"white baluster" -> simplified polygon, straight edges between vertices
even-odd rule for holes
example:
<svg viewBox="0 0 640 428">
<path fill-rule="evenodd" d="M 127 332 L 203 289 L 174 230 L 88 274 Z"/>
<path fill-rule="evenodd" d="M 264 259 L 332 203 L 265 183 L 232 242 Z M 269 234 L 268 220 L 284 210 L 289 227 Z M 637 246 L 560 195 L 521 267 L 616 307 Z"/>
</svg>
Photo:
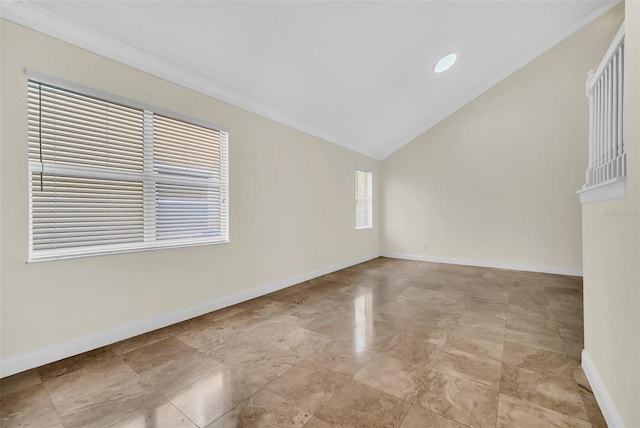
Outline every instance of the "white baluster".
<svg viewBox="0 0 640 428">
<path fill-rule="evenodd" d="M 588 73 L 587 82 L 587 94 L 589 102 L 589 136 L 588 159 L 588 167 L 585 179 L 585 187 L 590 187 L 593 183 L 594 155 L 594 145 L 595 123 L 595 110 L 594 89 L 590 84 L 592 76 L 595 74 L 593 70 Z"/>
<path fill-rule="evenodd" d="M 618 118 L 618 131 L 619 139 L 618 144 L 619 146 L 618 151 L 619 155 L 618 164 L 619 176 L 626 176 L 626 150 L 624 136 L 625 136 L 624 129 L 624 92 L 624 45 L 621 45 L 618 49 L 619 79 L 618 89 L 619 97 L 618 102 L 620 114 Z"/>
<path fill-rule="evenodd" d="M 605 169 L 605 181 L 610 179 L 611 177 L 612 148 L 613 144 L 612 132 L 613 128 L 612 123 L 613 113 L 612 109 L 613 101 L 613 90 L 612 79 L 613 73 L 611 60 L 607 65 L 606 80 L 607 95 L 606 102 L 607 102 L 606 133 L 605 160 L 606 158 Z"/>
<path fill-rule="evenodd" d="M 603 152 L 604 130 L 604 84 L 602 76 L 598 79 L 598 101 L 599 113 L 597 122 L 598 128 L 597 153 L 597 160 L 596 181 L 596 185 L 602 181 L 602 174 L 601 174 L 603 162 Z"/>
<path fill-rule="evenodd" d="M 611 179 L 618 176 L 617 162 L 618 138 L 618 130 L 617 123 L 619 114 L 618 103 L 618 55 L 616 51 L 611 60 L 612 66 L 612 111 L 613 113 L 611 121 L 612 131 L 611 164 Z"/>
</svg>

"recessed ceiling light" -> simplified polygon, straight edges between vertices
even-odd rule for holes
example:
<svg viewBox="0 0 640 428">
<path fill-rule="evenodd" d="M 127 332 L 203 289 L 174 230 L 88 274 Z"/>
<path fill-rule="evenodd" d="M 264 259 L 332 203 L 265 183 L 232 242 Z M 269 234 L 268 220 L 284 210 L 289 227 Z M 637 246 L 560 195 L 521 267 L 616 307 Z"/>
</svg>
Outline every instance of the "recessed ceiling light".
<svg viewBox="0 0 640 428">
<path fill-rule="evenodd" d="M 445 71 L 449 69 L 455 62 L 457 58 L 457 55 L 453 53 L 449 53 L 442 57 L 435 66 L 434 69 L 435 73 L 440 73 Z"/>
</svg>

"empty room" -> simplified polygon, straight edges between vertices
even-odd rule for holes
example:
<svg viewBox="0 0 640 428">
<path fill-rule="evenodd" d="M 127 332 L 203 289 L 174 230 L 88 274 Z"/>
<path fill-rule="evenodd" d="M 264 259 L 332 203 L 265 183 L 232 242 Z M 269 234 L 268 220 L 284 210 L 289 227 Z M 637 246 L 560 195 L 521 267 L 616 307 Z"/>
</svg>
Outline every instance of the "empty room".
<svg viewBox="0 0 640 428">
<path fill-rule="evenodd" d="M 0 0 L 0 426 L 47 428 L 167 428 L 300 427 L 311 428 L 640 427 L 640 1 L 168 1 Z"/>
</svg>

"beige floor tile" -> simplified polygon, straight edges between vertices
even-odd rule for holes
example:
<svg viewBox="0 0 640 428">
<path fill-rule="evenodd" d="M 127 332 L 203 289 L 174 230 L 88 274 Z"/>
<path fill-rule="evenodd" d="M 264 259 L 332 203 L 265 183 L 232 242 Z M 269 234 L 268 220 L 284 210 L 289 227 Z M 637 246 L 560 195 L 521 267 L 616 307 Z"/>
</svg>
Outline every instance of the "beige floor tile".
<svg viewBox="0 0 640 428">
<path fill-rule="evenodd" d="M 572 324 L 583 325 L 583 316 L 582 311 L 577 312 L 567 312 L 556 310 L 550 310 L 549 312 L 554 319 L 559 322 L 571 323 Z"/>
<path fill-rule="evenodd" d="M 285 364 L 274 364 L 266 363 L 254 363 L 231 368 L 219 364 L 216 371 L 168 397 L 169 401 L 199 426 L 204 426 L 214 421 L 229 411 L 235 406 L 255 393 L 270 382 L 293 367 Z"/>
<path fill-rule="evenodd" d="M 453 355 L 442 351 L 432 369 L 442 374 L 477 383 L 493 389 L 497 391 L 499 386 L 501 371 L 501 363 L 494 360 L 468 356 Z"/>
<path fill-rule="evenodd" d="M 467 307 L 466 298 L 460 294 L 448 294 L 440 292 L 433 299 L 427 302 L 421 302 L 420 310 L 415 314 L 418 315 L 426 311 L 445 312 L 451 314 L 456 314 L 461 315 Z"/>
<path fill-rule="evenodd" d="M 492 359 L 498 361 L 502 361 L 503 349 L 503 344 L 499 342 L 493 342 L 481 340 L 473 336 L 460 336 L 456 333 L 452 333 L 449 337 L 443 350 L 453 355 L 466 356 L 473 356 Z"/>
<path fill-rule="evenodd" d="M 198 428 L 195 424 L 167 400 L 162 400 L 146 408 L 142 409 L 135 412 L 131 415 L 123 420 L 111 426 L 111 428 Z"/>
<path fill-rule="evenodd" d="M 204 316 L 197 316 L 178 323 L 165 327 L 165 329 L 169 332 L 171 336 L 176 336 L 181 334 L 185 332 L 195 332 L 206 329 L 212 326 L 213 324 L 210 319 Z"/>
<path fill-rule="evenodd" d="M 26 428 L 64 428 L 60 419 L 56 411 L 51 411 L 28 421 L 17 425 L 13 425 L 12 423 L 2 424 L 0 425 L 4 428 L 11 428 L 15 427 Z"/>
<path fill-rule="evenodd" d="M 507 320 L 507 328 L 514 331 L 550 336 L 554 336 L 558 335 L 558 330 L 556 322 L 552 319 L 536 317 L 530 317 L 509 313 Z"/>
<path fill-rule="evenodd" d="M 228 316 L 220 318 L 214 317 L 213 319 L 207 314 L 203 316 L 211 321 L 212 325 L 216 328 L 228 332 L 239 332 L 252 325 L 264 319 L 264 318 L 257 315 L 249 310 L 238 312 Z"/>
<path fill-rule="evenodd" d="M 553 335 L 543 335 L 512 330 L 507 328 L 505 336 L 505 340 L 537 348 L 559 353 L 566 353 L 563 341 L 557 332 Z"/>
<path fill-rule="evenodd" d="M 418 287 L 408 287 L 397 296 L 400 298 L 419 301 L 430 301 L 439 293 L 435 290 L 426 288 Z"/>
<path fill-rule="evenodd" d="M 0 379 L 0 398 L 1 398 L 19 391 L 28 387 L 36 385 L 41 383 L 41 379 L 35 369 L 26 371 Z"/>
<path fill-rule="evenodd" d="M 16 427 L 30 424 L 39 418 L 55 410 L 54 406 L 49 398 L 47 392 L 42 384 L 35 384 L 19 390 L 3 397 L 0 402 L 0 425 L 3 427 Z"/>
<path fill-rule="evenodd" d="M 221 368 L 219 363 L 197 351 L 175 338 L 171 338 L 135 350 L 123 356 L 124 360 L 144 379 L 164 395 L 168 396 L 203 378 L 215 375 Z"/>
<path fill-rule="evenodd" d="M 64 375 L 91 365 L 97 364 L 101 362 L 114 357 L 115 353 L 108 347 L 104 347 L 55 362 L 49 364 L 38 368 L 37 371 L 43 382 L 50 380 L 56 377 Z"/>
<path fill-rule="evenodd" d="M 214 326 L 210 326 L 205 328 L 192 331 L 186 331 L 174 337 L 185 344 L 195 349 L 201 350 L 215 348 L 224 345 L 239 334 L 238 332 L 223 330 L 225 329 L 220 329 Z"/>
<path fill-rule="evenodd" d="M 324 422 L 318 418 L 316 417 L 312 417 L 304 426 L 304 428 L 332 428 L 330 425 Z"/>
<path fill-rule="evenodd" d="M 579 324 L 569 323 L 561 321 L 555 321 L 558 327 L 558 331 L 563 340 L 566 339 L 572 340 L 578 342 L 583 342 L 584 338 L 584 329 L 583 325 Z"/>
<path fill-rule="evenodd" d="M 569 339 L 562 339 L 563 342 L 565 353 L 570 357 L 577 360 L 580 360 L 582 356 L 582 352 L 584 348 L 584 344 L 583 341 L 576 341 Z"/>
<path fill-rule="evenodd" d="M 228 307 L 215 311 L 203 315 L 211 321 L 218 321 L 223 319 L 246 311 L 246 309 L 238 305 Z"/>
<path fill-rule="evenodd" d="M 56 405 L 56 409 L 65 428 L 87 428 L 94 427 L 98 428 L 109 426 L 134 414 L 154 406 L 162 397 L 155 389 L 151 387 L 132 371 L 125 376 L 124 371 L 112 377 L 108 376 L 97 382 L 89 382 L 89 376 L 74 384 L 74 388 L 81 389 L 73 391 L 71 395 L 80 397 L 63 405 Z M 59 397 L 65 394 L 58 389 L 55 395 Z M 54 398 L 47 384 L 52 400 Z"/>
<path fill-rule="evenodd" d="M 451 420 L 415 405 L 413 405 L 405 417 L 400 427 L 401 428 L 464 428 L 467 426 Z"/>
<path fill-rule="evenodd" d="M 488 289 L 481 284 L 474 289 L 470 296 L 469 303 L 472 303 L 478 299 L 490 301 L 495 303 L 506 304 L 509 298 L 509 290 L 505 287 L 494 288 L 492 289 Z"/>
<path fill-rule="evenodd" d="M 549 298 L 549 306 L 552 311 L 560 311 L 572 314 L 578 314 L 582 315 L 583 305 L 582 298 L 577 296 L 565 295 L 555 295 Z"/>
<path fill-rule="evenodd" d="M 323 313 L 318 317 L 313 319 L 306 323 L 303 327 L 324 335 L 333 339 L 339 338 L 345 334 L 345 331 L 352 331 L 355 324 L 355 317 L 351 315 L 347 317 L 343 312 L 337 311 L 332 311 L 334 312 Z"/>
<path fill-rule="evenodd" d="M 412 318 L 422 310 L 422 302 L 419 302 L 407 299 L 394 299 L 392 300 L 386 300 L 382 302 L 374 302 L 374 312 L 381 314 L 390 314 L 396 316 L 401 316 L 405 318 Z"/>
<path fill-rule="evenodd" d="M 420 339 L 413 336 L 401 334 L 397 334 L 380 348 L 379 354 L 394 358 L 410 364 L 414 366 L 426 369 L 430 369 L 432 366 L 442 347 L 431 343 L 426 340 Z"/>
<path fill-rule="evenodd" d="M 461 337 L 467 337 L 499 345 L 504 342 L 506 330 L 504 324 L 481 322 L 477 321 L 471 324 L 465 324 L 457 325 L 451 332 L 451 334 Z"/>
<path fill-rule="evenodd" d="M 377 353 L 354 377 L 355 380 L 399 398 L 410 402 L 414 399 L 426 377 L 429 369 L 417 367 L 403 361 L 383 355 Z"/>
<path fill-rule="evenodd" d="M 303 426 L 313 415 L 297 407 L 292 403 L 265 389 L 252 396 L 252 397 L 244 401 L 220 418 L 211 424 L 208 428 L 234 428 L 238 427 L 247 428 L 273 428 L 277 427 L 288 428 L 298 428 Z"/>
<path fill-rule="evenodd" d="M 294 367 L 268 385 L 267 389 L 295 404 L 296 406 L 305 410 L 313 414 L 319 410 L 326 402 L 334 396 L 336 392 L 350 380 L 351 376 L 321 366 L 313 362 L 307 360 Z"/>
<path fill-rule="evenodd" d="M 504 346 L 503 361 L 505 363 L 523 368 L 547 375 L 572 379 L 574 368 L 579 365 L 579 361 L 566 355 L 507 341 Z"/>
<path fill-rule="evenodd" d="M 292 332 L 271 337 L 261 338 L 247 332 L 242 332 L 228 342 L 210 349 L 204 347 L 201 351 L 212 358 L 230 367 L 243 366 L 247 364 L 267 363 L 274 364 L 287 364 L 294 365 L 305 359 L 331 341 L 330 338 L 314 331 L 303 328 L 298 328 Z"/>
<path fill-rule="evenodd" d="M 587 420 L 587 414 L 575 380 L 571 379 L 549 376 L 506 364 L 503 364 L 500 388 L 501 393 L 533 403 L 569 416 Z"/>
<path fill-rule="evenodd" d="M 116 355 L 122 355 L 142 347 L 167 339 L 172 336 L 171 331 L 165 328 L 156 330 L 125 340 L 116 343 L 108 346 L 108 349 L 112 351 Z"/>
<path fill-rule="evenodd" d="M 458 313 L 446 311 L 439 306 L 439 309 L 428 309 L 426 308 L 417 314 L 414 319 L 420 322 L 428 324 L 439 327 L 453 328 L 456 324 L 461 315 Z"/>
<path fill-rule="evenodd" d="M 353 375 L 363 367 L 376 353 L 366 348 L 364 344 L 360 345 L 354 340 L 341 340 L 335 340 L 328 343 L 309 357 L 309 360 L 329 369 L 342 373 Z"/>
<path fill-rule="evenodd" d="M 440 347 L 444 346 L 449 336 L 451 330 L 447 328 L 439 327 L 417 321 L 413 319 L 402 327 L 399 333 L 411 336 L 415 338 L 415 340 L 424 340 Z"/>
<path fill-rule="evenodd" d="M 364 348 L 375 351 L 379 350 L 396 334 L 402 326 L 391 323 L 370 319 L 353 325 L 350 329 L 343 331 L 343 334 L 337 338 L 341 340 L 350 341 L 355 347 L 360 349 Z"/>
<path fill-rule="evenodd" d="M 415 403 L 424 408 L 463 424 L 481 428 L 495 426 L 498 403 L 498 392 L 494 389 L 471 382 L 442 374 L 433 370 L 427 378 Z"/>
<path fill-rule="evenodd" d="M 580 419 L 570 417 L 523 400 L 500 394 L 498 410 L 498 428 L 538 428 L 542 427 L 549 428 L 591 428 L 590 423 Z"/>
<path fill-rule="evenodd" d="M 470 307 L 464 311 L 458 321 L 457 325 L 475 325 L 479 323 L 494 325 L 498 327 L 504 328 L 507 316 L 506 305 L 504 311 L 500 310 L 495 310 L 485 309 L 482 307 L 478 307 L 474 305 L 470 305 Z"/>
<path fill-rule="evenodd" d="M 333 427 L 372 428 L 398 428 L 410 406 L 407 402 L 374 388 L 370 387 L 353 379 L 335 395 L 315 416 Z"/>
<path fill-rule="evenodd" d="M 553 319 L 552 315 L 551 315 L 547 305 L 533 302 L 515 303 L 509 302 L 508 307 L 508 312 L 519 315 L 529 317 L 537 317 L 549 319 Z"/>
</svg>

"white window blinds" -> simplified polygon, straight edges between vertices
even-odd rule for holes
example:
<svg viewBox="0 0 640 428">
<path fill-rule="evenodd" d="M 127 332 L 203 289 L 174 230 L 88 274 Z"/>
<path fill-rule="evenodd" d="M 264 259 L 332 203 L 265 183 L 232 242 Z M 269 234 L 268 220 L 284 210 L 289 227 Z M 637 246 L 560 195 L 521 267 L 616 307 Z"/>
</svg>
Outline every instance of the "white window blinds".
<svg viewBox="0 0 640 428">
<path fill-rule="evenodd" d="M 114 101 L 82 92 L 31 79 L 28 83 L 28 132 L 30 183 L 30 260 L 48 259 L 156 248 L 228 241 L 227 132 L 220 129 L 170 117 L 146 106 L 135 106 L 134 102 Z"/>
<path fill-rule="evenodd" d="M 356 229 L 372 228 L 372 173 L 364 170 L 356 169 L 355 172 L 355 225 Z"/>
</svg>

